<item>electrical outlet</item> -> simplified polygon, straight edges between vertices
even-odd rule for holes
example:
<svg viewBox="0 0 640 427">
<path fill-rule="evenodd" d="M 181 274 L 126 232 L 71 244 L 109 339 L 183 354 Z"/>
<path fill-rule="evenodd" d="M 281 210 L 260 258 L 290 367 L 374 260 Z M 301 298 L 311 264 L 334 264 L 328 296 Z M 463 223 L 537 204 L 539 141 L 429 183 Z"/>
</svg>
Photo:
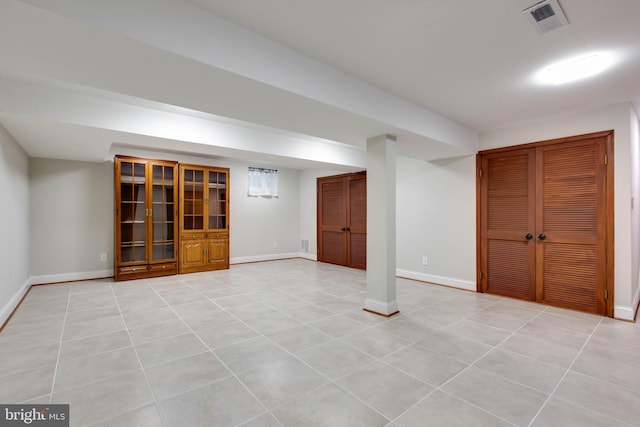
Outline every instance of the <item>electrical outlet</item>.
<svg viewBox="0 0 640 427">
<path fill-rule="evenodd" d="M 99 256 L 100 263 L 101 262 L 107 262 L 108 260 L 107 253 L 101 253 Z"/>
<path fill-rule="evenodd" d="M 429 265 L 428 264 L 428 258 L 427 256 L 423 256 L 422 259 L 422 264 L 425 266 Z"/>
</svg>

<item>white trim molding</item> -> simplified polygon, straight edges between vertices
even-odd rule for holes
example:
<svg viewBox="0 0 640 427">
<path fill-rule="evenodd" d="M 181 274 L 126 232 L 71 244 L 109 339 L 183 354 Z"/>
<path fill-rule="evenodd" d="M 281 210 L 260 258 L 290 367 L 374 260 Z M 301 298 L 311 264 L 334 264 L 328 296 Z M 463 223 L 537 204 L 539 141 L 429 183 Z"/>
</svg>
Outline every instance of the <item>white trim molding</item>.
<svg viewBox="0 0 640 427">
<path fill-rule="evenodd" d="M 106 269 L 108 270 L 103 270 L 84 272 L 77 272 L 58 274 L 32 276 L 29 280 L 29 285 L 35 285 L 55 283 L 76 281 L 85 280 L 89 280 L 112 277 L 114 276 L 114 269 Z"/>
<path fill-rule="evenodd" d="M 364 309 L 381 315 L 388 316 L 394 314 L 398 312 L 398 305 L 397 301 L 385 302 L 374 300 L 370 298 L 366 298 L 364 304 Z"/>
<path fill-rule="evenodd" d="M 405 278 L 441 285 L 462 289 L 476 292 L 477 289 L 475 281 L 469 281 L 453 278 L 433 275 L 398 269 L 395 272 L 397 277 Z"/>
<path fill-rule="evenodd" d="M 302 253 L 298 253 L 298 257 L 308 260 L 315 261 L 317 261 L 317 254 L 313 254 L 304 252 L 300 252 Z"/>
<path fill-rule="evenodd" d="M 628 306 L 622 306 L 616 305 L 614 308 L 614 318 L 616 319 L 629 321 L 633 322 L 634 320 L 636 310 L 632 307 Z"/>
<path fill-rule="evenodd" d="M 298 258 L 303 257 L 301 253 L 296 252 L 294 253 L 290 253 L 272 254 L 262 255 L 243 257 L 238 257 L 230 258 L 230 265 L 239 264 L 257 262 L 266 261 L 281 260 L 294 258 Z"/>
<path fill-rule="evenodd" d="M 4 306 L 0 307 L 0 327 L 2 327 L 9 318 L 13 312 L 17 307 L 23 298 L 30 288 L 28 279 L 21 287 L 9 300 Z"/>
</svg>

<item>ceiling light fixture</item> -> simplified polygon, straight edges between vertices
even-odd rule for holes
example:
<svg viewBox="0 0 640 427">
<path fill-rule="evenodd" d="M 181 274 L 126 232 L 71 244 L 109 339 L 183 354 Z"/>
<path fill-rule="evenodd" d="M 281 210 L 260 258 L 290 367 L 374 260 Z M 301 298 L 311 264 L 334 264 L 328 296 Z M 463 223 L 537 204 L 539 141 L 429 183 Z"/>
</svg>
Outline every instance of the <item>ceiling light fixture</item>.
<svg viewBox="0 0 640 427">
<path fill-rule="evenodd" d="M 542 82 L 548 84 L 560 85 L 596 75 L 602 72 L 612 64 L 612 60 L 608 56 L 601 53 L 593 53 L 574 58 L 548 66 L 538 73 L 538 79 Z"/>
</svg>

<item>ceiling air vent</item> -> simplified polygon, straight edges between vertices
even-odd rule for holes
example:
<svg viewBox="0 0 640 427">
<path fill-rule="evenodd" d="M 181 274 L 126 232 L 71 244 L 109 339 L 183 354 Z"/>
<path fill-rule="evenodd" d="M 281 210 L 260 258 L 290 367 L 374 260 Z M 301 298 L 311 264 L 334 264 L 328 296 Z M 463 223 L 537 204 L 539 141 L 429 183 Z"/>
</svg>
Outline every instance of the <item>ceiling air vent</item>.
<svg viewBox="0 0 640 427">
<path fill-rule="evenodd" d="M 562 27 L 568 25 L 568 20 L 557 0 L 545 0 L 524 10 L 523 12 L 527 17 L 539 34 L 544 34 Z"/>
</svg>

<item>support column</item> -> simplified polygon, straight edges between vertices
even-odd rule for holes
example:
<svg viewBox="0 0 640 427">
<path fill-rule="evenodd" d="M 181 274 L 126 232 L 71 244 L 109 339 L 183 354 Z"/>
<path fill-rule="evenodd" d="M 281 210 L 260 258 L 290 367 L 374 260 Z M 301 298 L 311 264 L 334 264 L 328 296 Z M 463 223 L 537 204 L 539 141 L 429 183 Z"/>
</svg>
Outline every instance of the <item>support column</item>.
<svg viewBox="0 0 640 427">
<path fill-rule="evenodd" d="M 396 136 L 386 134 L 367 139 L 367 270 L 366 274 L 367 284 L 367 294 L 364 306 L 364 310 L 389 317 L 399 312 L 396 296 Z"/>
</svg>

